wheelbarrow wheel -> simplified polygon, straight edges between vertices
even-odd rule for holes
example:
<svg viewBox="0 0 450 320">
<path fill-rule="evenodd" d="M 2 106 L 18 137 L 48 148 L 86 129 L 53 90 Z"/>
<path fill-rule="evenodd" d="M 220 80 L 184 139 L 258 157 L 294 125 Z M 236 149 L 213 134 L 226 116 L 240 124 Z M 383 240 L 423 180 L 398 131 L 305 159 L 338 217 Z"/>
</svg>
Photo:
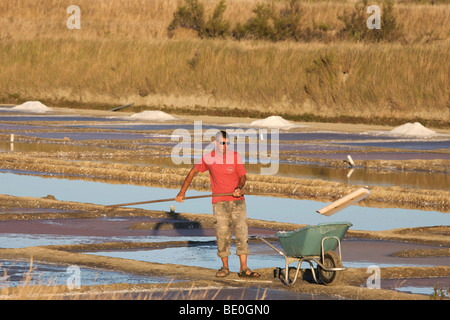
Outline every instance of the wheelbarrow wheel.
<svg viewBox="0 0 450 320">
<path fill-rule="evenodd" d="M 324 268 L 328 269 L 337 268 L 342 268 L 342 263 L 341 259 L 337 253 L 333 251 L 328 251 L 324 253 L 324 260 L 321 262 Z M 339 277 L 340 273 L 339 271 L 327 271 L 323 269 L 319 264 L 317 270 L 321 281 L 326 285 L 331 285 L 334 283 L 336 283 Z"/>
</svg>

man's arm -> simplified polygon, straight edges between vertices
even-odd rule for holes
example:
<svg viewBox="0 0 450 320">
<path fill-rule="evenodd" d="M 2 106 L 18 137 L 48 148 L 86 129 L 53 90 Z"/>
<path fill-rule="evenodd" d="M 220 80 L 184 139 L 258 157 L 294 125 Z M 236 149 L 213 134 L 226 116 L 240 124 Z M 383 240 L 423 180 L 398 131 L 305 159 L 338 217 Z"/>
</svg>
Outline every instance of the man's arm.
<svg viewBox="0 0 450 320">
<path fill-rule="evenodd" d="M 244 176 L 240 176 L 239 179 L 238 185 L 234 191 L 233 194 L 234 197 L 240 197 L 242 194 L 242 189 L 244 188 L 246 181 L 246 175 L 242 175 Z"/>
<path fill-rule="evenodd" d="M 183 203 L 186 191 L 188 188 L 195 175 L 200 171 L 194 166 L 190 171 L 186 177 L 186 178 L 178 194 L 175 199 L 178 202 Z"/>
</svg>

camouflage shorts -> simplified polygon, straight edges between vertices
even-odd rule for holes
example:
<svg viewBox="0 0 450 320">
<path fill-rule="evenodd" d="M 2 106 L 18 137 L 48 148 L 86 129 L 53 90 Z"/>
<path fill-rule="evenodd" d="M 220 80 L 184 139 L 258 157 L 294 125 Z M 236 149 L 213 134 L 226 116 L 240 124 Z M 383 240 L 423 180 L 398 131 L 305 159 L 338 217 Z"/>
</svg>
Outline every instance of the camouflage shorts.
<svg viewBox="0 0 450 320">
<path fill-rule="evenodd" d="M 213 204 L 213 211 L 215 219 L 215 227 L 218 250 L 218 256 L 221 258 L 226 257 L 230 255 L 230 247 L 232 235 L 232 230 L 234 229 L 236 244 L 236 255 L 249 254 L 248 245 L 248 228 L 246 220 L 246 205 L 245 200 L 236 200 L 234 201 L 221 201 Z"/>
</svg>

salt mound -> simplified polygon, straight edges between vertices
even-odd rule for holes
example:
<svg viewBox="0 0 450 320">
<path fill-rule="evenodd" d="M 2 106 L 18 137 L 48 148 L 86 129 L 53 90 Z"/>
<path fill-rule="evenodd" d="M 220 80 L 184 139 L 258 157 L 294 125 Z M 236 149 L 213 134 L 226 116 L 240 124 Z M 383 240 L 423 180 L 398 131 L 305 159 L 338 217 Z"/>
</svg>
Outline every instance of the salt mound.
<svg viewBox="0 0 450 320">
<path fill-rule="evenodd" d="M 416 123 L 407 123 L 398 127 L 397 127 L 392 130 L 388 132 L 391 134 L 397 136 L 401 136 L 426 137 L 430 137 L 438 135 L 435 131 L 428 129 L 418 122 L 414 122 Z"/>
<path fill-rule="evenodd" d="M 287 129 L 297 126 L 279 116 L 271 116 L 265 119 L 258 120 L 251 122 L 250 126 L 259 127 L 275 128 L 282 129 Z"/>
<path fill-rule="evenodd" d="M 161 111 L 142 111 L 144 112 L 133 114 L 128 118 L 140 120 L 161 121 L 167 121 L 174 120 L 178 119 L 176 118 L 171 115 Z"/>
<path fill-rule="evenodd" d="M 29 112 L 42 113 L 51 111 L 53 110 L 49 108 L 40 102 L 38 101 L 29 101 L 19 105 L 15 106 L 10 110 L 19 111 Z"/>
</svg>

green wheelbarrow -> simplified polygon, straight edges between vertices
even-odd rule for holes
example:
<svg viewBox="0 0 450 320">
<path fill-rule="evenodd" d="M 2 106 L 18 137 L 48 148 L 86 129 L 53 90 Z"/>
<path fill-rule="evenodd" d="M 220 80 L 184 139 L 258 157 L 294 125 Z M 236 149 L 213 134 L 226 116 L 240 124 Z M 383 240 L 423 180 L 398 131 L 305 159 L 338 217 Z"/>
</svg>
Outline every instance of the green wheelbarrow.
<svg viewBox="0 0 450 320">
<path fill-rule="evenodd" d="M 255 237 L 261 240 L 285 258 L 286 262 L 285 269 L 277 268 L 275 271 L 275 276 L 280 278 L 287 285 L 291 285 L 296 282 L 302 262 L 308 262 L 311 267 L 311 272 L 316 283 L 320 283 L 316 274 L 316 271 L 321 281 L 326 285 L 330 285 L 338 279 L 340 272 L 347 269 L 342 266 L 341 247 L 340 243 L 347 231 L 352 225 L 350 222 L 334 222 L 332 223 L 322 223 L 315 226 L 309 225 L 294 231 L 287 232 L 281 231 L 276 234 L 284 251 L 280 250 L 261 237 Z M 291 280 L 289 275 L 290 265 L 296 262 L 298 262 L 294 278 Z M 313 262 L 317 263 L 317 271 L 314 270 Z M 334 251 L 338 248 L 339 255 Z"/>
</svg>

